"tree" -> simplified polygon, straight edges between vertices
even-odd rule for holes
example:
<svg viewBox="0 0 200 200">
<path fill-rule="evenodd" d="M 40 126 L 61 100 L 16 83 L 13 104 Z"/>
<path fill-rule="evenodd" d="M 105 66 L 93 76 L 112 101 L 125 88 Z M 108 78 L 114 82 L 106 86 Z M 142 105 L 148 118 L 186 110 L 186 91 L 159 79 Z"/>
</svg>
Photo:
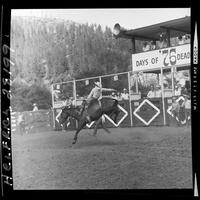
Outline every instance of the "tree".
<svg viewBox="0 0 200 200">
<path fill-rule="evenodd" d="M 13 106 L 21 109 L 30 110 L 32 101 L 43 102 L 48 108 L 50 105 L 50 90 L 47 88 L 53 83 L 67 81 L 75 79 L 86 78 L 94 76 L 98 76 L 106 74 L 122 72 L 130 70 L 131 56 L 131 45 L 129 41 L 124 39 L 117 39 L 113 38 L 111 29 L 107 27 L 103 30 L 100 25 L 94 24 L 90 25 L 86 24 L 79 24 L 69 21 L 54 19 L 47 19 L 27 17 L 18 17 L 12 18 L 11 33 L 11 46 L 15 51 L 13 58 L 16 66 L 11 66 L 11 71 L 14 79 L 19 75 L 28 84 L 26 86 L 18 84 L 17 88 L 13 85 L 13 92 L 14 96 L 13 101 Z M 45 68 L 43 62 L 45 59 Z M 43 90 L 45 94 L 41 94 Z M 45 97 L 48 100 L 45 102 Z M 20 103 L 24 105 L 19 106 Z"/>
</svg>

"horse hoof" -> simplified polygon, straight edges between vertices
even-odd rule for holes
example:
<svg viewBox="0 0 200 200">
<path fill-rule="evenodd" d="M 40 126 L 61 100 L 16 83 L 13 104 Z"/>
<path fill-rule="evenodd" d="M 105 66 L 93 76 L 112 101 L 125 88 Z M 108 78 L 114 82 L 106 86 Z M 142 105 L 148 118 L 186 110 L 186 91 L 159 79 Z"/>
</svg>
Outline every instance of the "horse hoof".
<svg viewBox="0 0 200 200">
<path fill-rule="evenodd" d="M 76 141 L 74 141 L 73 140 L 72 145 L 76 143 Z"/>
</svg>

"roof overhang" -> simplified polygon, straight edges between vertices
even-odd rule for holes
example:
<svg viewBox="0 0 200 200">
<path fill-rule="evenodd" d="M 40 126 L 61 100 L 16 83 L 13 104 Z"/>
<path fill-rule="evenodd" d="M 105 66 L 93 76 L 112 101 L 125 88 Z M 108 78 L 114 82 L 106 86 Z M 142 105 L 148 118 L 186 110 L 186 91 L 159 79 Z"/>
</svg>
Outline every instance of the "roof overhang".
<svg viewBox="0 0 200 200">
<path fill-rule="evenodd" d="M 120 29 L 122 30 L 117 33 L 119 34 L 114 36 L 117 38 L 126 38 L 130 39 L 137 38 L 135 39 L 140 38 L 152 40 L 159 40 L 160 38 L 160 34 L 168 30 L 170 30 L 170 37 L 178 37 L 181 33 L 183 34 L 188 33 L 186 34 L 190 34 L 191 30 L 191 17 L 189 16 L 185 16 L 187 17 L 172 20 L 156 24 L 140 28 L 129 30 L 127 30 L 123 28 Z"/>
</svg>

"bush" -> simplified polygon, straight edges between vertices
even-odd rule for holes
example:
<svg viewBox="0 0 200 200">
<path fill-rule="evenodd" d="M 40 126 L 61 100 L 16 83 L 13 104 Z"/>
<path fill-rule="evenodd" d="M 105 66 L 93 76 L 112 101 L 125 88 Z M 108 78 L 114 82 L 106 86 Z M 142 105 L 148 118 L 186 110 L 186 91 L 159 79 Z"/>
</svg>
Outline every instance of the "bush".
<svg viewBox="0 0 200 200">
<path fill-rule="evenodd" d="M 31 111 L 33 108 L 33 103 L 35 103 L 37 104 L 39 109 L 47 109 L 51 108 L 52 104 L 52 98 L 51 93 L 44 85 L 40 85 L 42 86 L 35 84 L 30 86 L 18 85 L 16 84 L 12 86 L 11 91 L 12 93 L 11 106 L 14 112 L 15 111 L 20 111 L 18 112 L 27 111 Z"/>
</svg>

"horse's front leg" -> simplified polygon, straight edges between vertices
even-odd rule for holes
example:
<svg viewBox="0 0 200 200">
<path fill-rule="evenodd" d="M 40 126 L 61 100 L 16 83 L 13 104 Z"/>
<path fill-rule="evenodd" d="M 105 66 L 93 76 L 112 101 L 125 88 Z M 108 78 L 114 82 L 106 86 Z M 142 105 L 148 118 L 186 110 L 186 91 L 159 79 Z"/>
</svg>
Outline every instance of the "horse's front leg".
<svg viewBox="0 0 200 200">
<path fill-rule="evenodd" d="M 83 128 L 86 124 L 87 123 L 85 119 L 83 120 L 81 120 L 78 125 L 78 128 L 75 134 L 72 144 L 75 144 L 77 141 L 78 135 L 81 129 L 83 129 Z"/>
<path fill-rule="evenodd" d="M 114 114 L 115 114 L 114 118 L 114 122 L 117 123 L 117 118 L 120 112 L 119 109 L 115 111 Z"/>
<path fill-rule="evenodd" d="M 105 122 L 102 121 L 102 126 L 104 130 L 108 133 L 111 133 L 107 128 L 105 125 Z"/>
<path fill-rule="evenodd" d="M 97 120 L 94 128 L 94 132 L 93 134 L 95 137 L 97 133 L 97 129 L 99 125 L 101 122 L 101 118 Z"/>
</svg>

